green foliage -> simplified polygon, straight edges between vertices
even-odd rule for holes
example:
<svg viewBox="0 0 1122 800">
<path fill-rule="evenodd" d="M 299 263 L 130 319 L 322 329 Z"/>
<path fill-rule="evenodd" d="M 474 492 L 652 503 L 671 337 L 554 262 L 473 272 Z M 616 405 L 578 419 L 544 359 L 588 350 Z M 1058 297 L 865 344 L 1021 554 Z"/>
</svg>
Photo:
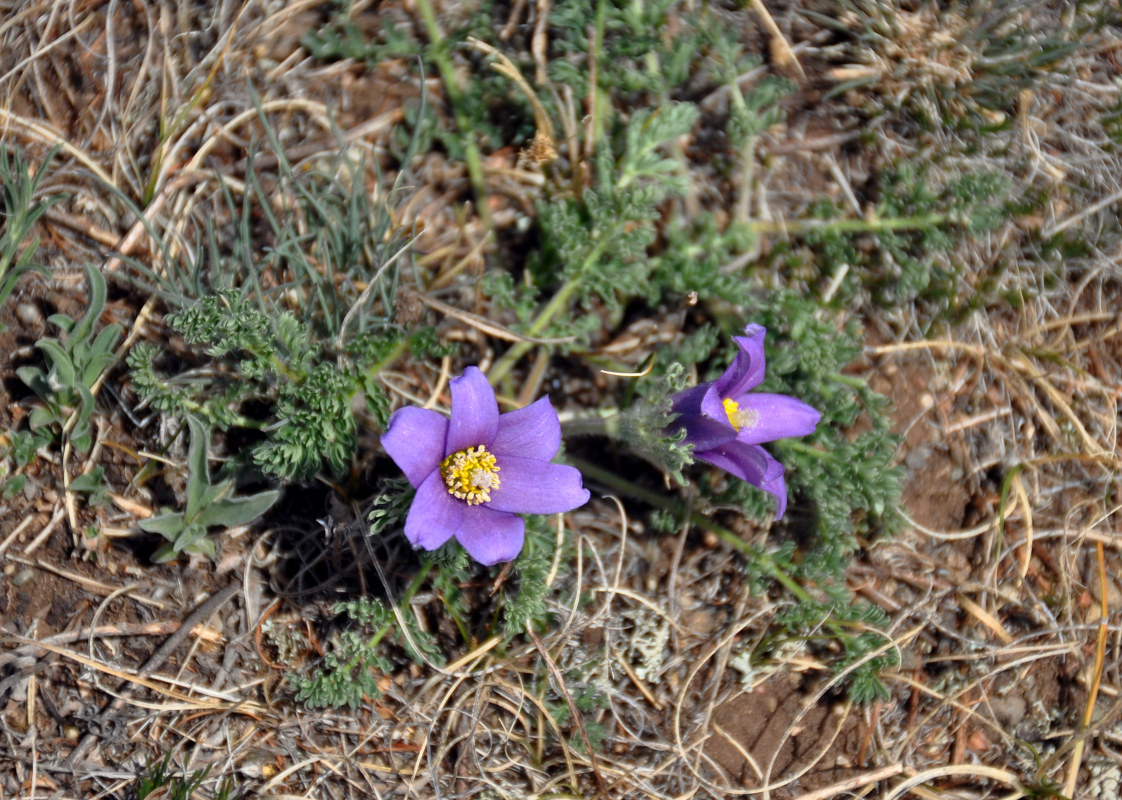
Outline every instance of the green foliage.
<svg viewBox="0 0 1122 800">
<path fill-rule="evenodd" d="M 185 508 L 179 512 L 163 508 L 160 514 L 138 523 L 142 530 L 159 534 L 169 541 L 153 555 L 153 560 L 160 564 L 172 560 L 184 552 L 214 556 L 216 549 L 214 541 L 208 535 L 208 529 L 217 526 L 226 528 L 249 523 L 261 516 L 276 502 L 280 493 L 276 490 L 265 491 L 253 495 L 232 497 L 236 482 L 232 476 L 213 484 L 207 461 L 209 432 L 202 422 L 190 415 L 187 419 L 190 434 Z"/>
<path fill-rule="evenodd" d="M 697 108 L 688 104 L 671 104 L 654 112 L 638 111 L 623 131 L 624 151 L 616 161 L 607 145 L 600 148 L 597 157 L 598 187 L 586 191 L 579 203 L 572 199 L 554 201 L 539 207 L 543 247 L 530 267 L 538 283 L 546 286 L 558 278 L 567 292 L 575 292 L 583 308 L 589 308 L 596 298 L 618 315 L 625 299 L 642 294 L 647 286 L 649 270 L 647 248 L 654 240 L 659 203 L 671 196 L 680 195 L 685 189 L 685 180 L 678 162 L 661 154 L 660 147 L 689 132 L 697 117 Z"/>
<path fill-rule="evenodd" d="M 366 698 L 379 696 L 378 675 L 391 672 L 396 662 L 385 642 L 391 641 L 414 663 L 443 665 L 446 657 L 433 636 L 421 629 L 409 606 L 409 600 L 425 581 L 429 581 L 433 595 L 438 598 L 466 641 L 476 641 L 481 638 L 468 629 L 473 615 L 478 615 L 463 587 L 479 569 L 456 540 L 452 540 L 425 556 L 425 566 L 397 603 L 399 614 L 381 600 L 364 597 L 334 605 L 333 612 L 347 618 L 354 626 L 333 636 L 322 665 L 309 675 L 290 675 L 299 700 L 311 706 L 357 706 Z M 501 633 L 510 639 L 524 632 L 527 625 L 542 626 L 549 621 L 546 580 L 555 554 L 556 532 L 552 518 L 532 514 L 526 521 L 526 542 L 522 552 L 512 564 L 496 609 L 488 615 Z M 399 491 L 386 484 L 370 514 L 372 535 L 400 529 L 414 494 L 406 489 Z"/>
<path fill-rule="evenodd" d="M 587 678 L 575 670 L 564 677 L 573 705 L 581 715 L 584 731 L 592 748 L 597 751 L 608 738 L 609 730 L 607 726 L 591 717 L 596 712 L 610 707 L 609 699 L 604 692 L 587 683 Z M 570 726 L 571 731 L 567 745 L 579 753 L 586 753 L 584 738 L 574 721 L 569 699 L 553 691 L 552 678 L 546 671 L 546 665 L 542 664 L 540 668 L 543 672 L 537 693 L 542 697 L 542 704 L 560 730 Z M 547 730 L 552 731 L 553 727 L 549 726 Z"/>
<path fill-rule="evenodd" d="M 297 699 L 312 707 L 357 707 L 367 698 L 379 698 L 378 676 L 391 672 L 394 663 L 381 649 L 386 635 L 398 643 L 409 657 L 419 663 L 444 664 L 444 655 L 433 636 L 422 629 L 408 607 L 409 601 L 429 571 L 427 567 L 422 570 L 406 592 L 400 607 L 405 608 L 399 617 L 380 599 L 363 597 L 333 605 L 333 614 L 346 616 L 358 629 L 342 630 L 332 638 L 322 665 L 308 674 L 290 674 L 289 678 L 297 692 Z M 370 536 L 379 536 L 402 527 L 415 494 L 404 480 L 388 479 L 383 481 L 368 516 Z M 431 563 L 438 567 L 434 587 L 438 594 L 455 588 L 467 564 L 466 553 L 452 541 L 433 554 Z M 452 597 L 453 615 L 456 601 Z"/>
<path fill-rule="evenodd" d="M 841 657 L 833 661 L 834 672 L 842 672 L 891 641 L 881 630 L 891 622 L 881 608 L 865 603 L 852 602 L 838 592 L 839 596 L 827 601 L 816 601 L 805 599 L 778 615 L 775 628 L 769 635 L 765 648 L 774 642 L 786 639 L 806 640 L 813 649 L 820 643 L 828 647 L 835 641 L 840 643 L 843 651 Z M 899 665 L 896 649 L 889 649 L 885 653 L 865 660 L 847 674 L 846 683 L 850 697 L 858 704 L 890 699 L 889 690 L 879 676 L 879 672 Z"/>
<path fill-rule="evenodd" d="M 1013 214 L 1008 181 L 997 173 L 970 174 L 937 185 L 930 176 L 929 165 L 906 162 L 885 169 L 879 177 L 879 196 L 874 214 L 868 219 L 847 219 L 841 209 L 825 199 L 813 204 L 799 240 L 776 248 L 771 255 L 772 263 L 799 267 L 808 261 L 822 283 L 844 276 L 832 301 L 835 306 L 851 302 L 867 291 L 876 304 L 893 309 L 917 301 L 932 314 L 953 314 L 975 302 L 973 289 L 964 289 L 959 280 L 961 271 L 956 265 L 956 251 L 962 241 L 994 230 Z"/>
<path fill-rule="evenodd" d="M 108 487 L 105 482 L 105 466 L 96 466 L 89 471 L 81 474 L 74 478 L 70 484 L 71 491 L 85 495 L 87 505 L 94 507 L 102 506 L 108 504 Z"/>
<path fill-rule="evenodd" d="M 526 519 L 526 541 L 522 552 L 512 564 L 513 582 L 517 587 L 516 592 L 504 594 L 501 629 L 504 636 L 511 638 L 524 632 L 527 625 L 543 625 L 548 621 L 546 602 L 548 587 L 546 583 L 556 549 L 556 535 L 553 518 L 533 515 Z"/>
<path fill-rule="evenodd" d="M 843 307 L 868 292 L 879 305 L 893 307 L 919 300 L 936 312 L 954 313 L 977 302 L 972 291 L 964 297 L 954 253 L 962 240 L 993 230 L 1011 215 L 1008 183 L 996 173 L 969 174 L 936 187 L 929 178 L 928 167 L 902 164 L 885 171 L 880 180 L 880 196 L 872 219 L 846 219 L 839 208 L 824 200 L 811 206 L 811 219 L 789 223 L 790 240 L 776 244 L 764 261 L 770 272 L 799 274 L 824 287 L 837 278 L 840 282 L 830 304 Z M 758 238 L 757 224 L 734 220 L 720 224 L 714 214 L 703 213 L 692 218 L 671 219 L 662 230 L 661 248 L 651 254 L 646 300 L 653 305 L 693 292 L 701 303 L 751 308 L 758 306 L 763 282 L 752 277 L 762 269 L 751 256 Z"/>
<path fill-rule="evenodd" d="M 5 477 L 0 492 L 0 496 L 4 499 L 10 499 L 25 489 L 28 478 L 26 474 L 18 474 Z"/>
<path fill-rule="evenodd" d="M 312 29 L 301 38 L 301 43 L 313 57 L 325 61 L 348 59 L 364 62 L 373 67 L 389 59 L 414 58 L 421 54 L 421 49 L 415 40 L 399 27 L 390 15 L 383 17 L 379 32 L 374 38 L 367 35 L 348 13 L 349 2 L 339 2 L 340 12 L 332 17 L 329 24 Z"/>
<path fill-rule="evenodd" d="M 39 237 L 35 236 L 20 250 L 34 226 L 50 207 L 63 198 L 57 196 L 39 200 L 35 197 L 57 149 L 50 151 L 34 175 L 18 150 L 10 154 L 7 148 L 0 146 L 0 218 L 4 223 L 3 231 L 0 235 L 0 306 L 5 302 L 24 273 L 34 270 L 43 271 L 33 261 L 39 242 Z"/>
<path fill-rule="evenodd" d="M 415 493 L 404 479 L 387 478 L 382 480 L 379 493 L 375 497 L 368 515 L 370 537 L 380 536 L 389 531 L 402 528 Z"/>
<path fill-rule="evenodd" d="M 113 348 L 122 330 L 116 323 L 104 327 L 95 337 L 95 326 L 105 306 L 107 286 L 104 277 L 95 266 L 87 269 L 90 293 L 86 313 L 76 322 L 64 314 L 54 314 L 48 320 L 63 331 L 60 339 L 49 338 L 40 340 L 35 346 L 43 352 L 47 365 L 47 370 L 31 366 L 19 367 L 17 373 L 21 380 L 38 395 L 45 405 L 34 408 L 29 421 L 31 429 L 51 428 L 68 435 L 75 448 L 84 452 L 91 446 L 90 419 L 95 406 L 92 389 L 102 374 L 115 360 Z"/>
<path fill-rule="evenodd" d="M 268 474 L 284 479 L 309 479 L 326 466 L 338 475 L 347 469 L 357 449 L 357 423 L 353 409 L 355 396 L 361 396 L 376 425 L 385 428 L 391 401 L 374 378 L 380 366 L 408 348 L 420 353 L 441 352 L 427 329 L 408 337 L 389 327 L 380 335 L 353 341 L 347 351 L 330 359 L 328 346 L 314 343 L 311 331 L 290 313 L 272 314 L 263 312 L 233 291 L 225 291 L 167 318 L 189 343 L 204 345 L 206 354 L 225 368 L 182 380 L 166 380 L 155 371 L 156 349 L 137 346 L 128 358 L 136 393 L 158 410 L 177 415 L 191 413 L 222 429 L 235 425 L 263 431 L 266 438 L 252 447 L 253 461 Z M 251 404 L 268 409 L 261 419 L 245 417 L 241 409 Z"/>
<path fill-rule="evenodd" d="M 552 43 L 560 55 L 550 60 L 548 70 L 552 81 L 570 86 L 580 99 L 589 97 L 590 60 L 596 58 L 598 88 L 619 105 L 651 105 L 671 99 L 690 87 L 728 85 L 759 64 L 755 57 L 745 53 L 735 30 L 722 18 L 705 7 L 690 12 L 677 0 L 649 0 L 642 2 L 560 0 L 551 6 L 550 26 L 558 32 Z M 589 30 L 595 30 L 598 46 L 595 53 L 590 52 Z M 671 22 L 676 33 L 672 36 L 666 34 Z"/>
<path fill-rule="evenodd" d="M 38 449 L 50 443 L 50 437 L 41 432 L 33 431 L 13 431 L 7 435 L 7 442 L 3 450 L 4 455 L 12 458 L 17 467 L 25 467 L 34 460 Z"/>
<path fill-rule="evenodd" d="M 325 462 L 335 474 L 341 474 L 349 464 L 357 446 L 356 424 L 350 408 L 350 400 L 357 391 L 357 373 L 349 371 L 342 372 L 327 365 L 319 365 L 312 370 L 300 384 L 288 385 L 290 391 L 282 391 L 274 411 L 277 421 L 270 427 L 270 439 L 254 448 L 254 461 L 268 473 L 286 478 L 313 476 Z M 380 387 L 364 383 L 364 387 L 379 394 L 375 402 L 380 409 L 389 405 L 382 395 Z M 383 418 L 378 424 L 386 425 Z"/>
<path fill-rule="evenodd" d="M 303 36 L 301 42 L 316 59 L 334 61 L 346 58 L 364 62 L 373 67 L 390 60 L 403 60 L 410 65 L 419 64 L 423 75 L 443 74 L 442 62 L 447 63 L 453 53 L 470 58 L 465 43 L 470 36 L 491 42 L 496 39 L 492 29 L 496 21 L 491 2 L 478 3 L 462 27 L 442 30 L 443 41 L 433 44 L 431 36 L 419 34 L 407 20 L 388 14 L 367 14 L 362 25 L 350 3 L 338 3 L 339 8 L 327 24 Z M 405 115 L 427 149 L 435 142 L 440 144 L 454 161 L 465 161 L 473 140 L 492 151 L 508 144 L 528 141 L 533 135 L 532 115 L 525 97 L 511 89 L 510 81 L 489 69 L 481 69 L 468 80 L 458 80 L 455 87 L 446 89 L 457 124 L 450 126 L 451 118 L 440 120 L 432 113 L 423 113 L 426 107 L 406 103 Z M 407 163 L 406 153 L 411 149 L 398 140 L 395 149 L 402 163 Z"/>
<path fill-rule="evenodd" d="M 410 242 L 394 224 L 388 207 L 372 204 L 365 187 L 365 162 L 346 148 L 334 158 L 297 173 L 281 155 L 279 187 L 264 187 L 251 162 L 240 208 L 228 197 L 229 217 L 237 223 L 231 230 L 208 232 L 209 246 L 196 246 L 194 262 L 162 280 L 152 276 L 152 287 L 174 310 L 166 320 L 189 344 L 197 346 L 205 368 L 165 376 L 158 367 L 161 352 L 149 345 L 137 345 L 128 357 L 135 392 L 157 411 L 181 417 L 190 413 L 221 430 L 238 427 L 254 431 L 251 447 L 253 461 L 268 474 L 284 480 L 307 480 L 325 469 L 339 476 L 349 468 L 357 450 L 358 414 L 370 417 L 374 427 L 385 427 L 391 402 L 377 379 L 378 372 L 408 350 L 422 356 L 447 353 L 429 329 L 406 331 L 394 321 L 399 264 L 410 255 Z M 233 238 L 237 244 L 233 259 L 218 244 L 220 239 Z M 248 221 L 257 214 L 266 222 L 264 238 Z M 264 126 L 277 154 L 284 153 L 271 128 Z M 280 213 L 275 208 L 277 193 L 282 199 Z"/>
<path fill-rule="evenodd" d="M 330 651 L 325 655 L 323 669 L 311 676 L 290 675 L 290 680 L 297 692 L 297 699 L 312 707 L 359 707 L 365 697 L 374 698 L 382 696 L 378 684 L 378 675 L 390 672 L 393 664 L 371 647 L 368 639 L 353 631 L 344 631 L 332 640 Z"/>
<path fill-rule="evenodd" d="M 144 800 L 158 793 L 159 797 L 171 800 L 191 800 L 206 780 L 210 772 L 210 766 L 194 771 L 190 774 L 177 775 L 173 774 L 171 764 L 172 753 L 170 751 L 163 760 L 154 764 L 149 762 L 146 775 L 139 778 L 134 788 L 136 800 Z M 233 796 L 234 784 L 228 779 L 224 779 L 218 786 L 214 795 L 214 800 L 228 800 Z"/>
<path fill-rule="evenodd" d="M 416 661 L 444 665 L 443 655 L 434 638 L 421 629 L 412 613 L 407 610 L 400 615 L 405 627 L 401 627 L 393 610 L 375 598 L 362 597 L 334 605 L 333 612 L 347 617 L 363 630 L 343 630 L 333 637 L 322 668 L 309 675 L 290 674 L 289 678 L 297 692 L 297 698 L 311 707 L 357 707 L 367 698 L 379 698 L 378 675 L 390 673 L 394 663 L 378 650 L 387 633 Z"/>
<path fill-rule="evenodd" d="M 738 305 L 748 302 L 754 290 L 753 283 L 747 279 L 744 267 L 736 268 L 740 255 L 751 251 L 757 241 L 757 235 L 748 225 L 734 221 L 722 228 L 714 214 L 704 213 L 696 217 L 671 220 L 663 230 L 664 246 L 651 259 L 651 277 L 645 297 L 653 305 L 664 301 L 669 296 L 683 296 L 696 291 L 698 300 L 706 303 L 716 299 Z"/>
<path fill-rule="evenodd" d="M 654 240 L 660 202 L 684 192 L 686 180 L 677 161 L 662 154 L 661 149 L 690 130 L 699 112 L 690 104 L 669 104 L 655 111 L 637 111 L 621 133 L 624 150 L 617 161 L 607 143 L 598 150 L 596 161 L 598 185 L 585 191 L 581 198 L 563 197 L 539 204 L 542 246 L 528 262 L 532 281 L 512 297 L 496 298 L 522 310 L 529 307 L 525 295 L 560 284 L 553 298 L 542 308 L 528 328 L 531 335 L 574 336 L 582 344 L 601 321 L 586 314 L 569 315 L 574 301 L 586 310 L 599 303 L 618 318 L 625 300 L 645 293 L 649 272 L 647 249 Z"/>
<path fill-rule="evenodd" d="M 944 216 L 946 222 L 921 227 L 913 231 L 886 230 L 878 233 L 879 252 L 874 253 L 875 262 L 869 263 L 856 258 L 853 264 L 865 266 L 869 274 L 865 280 L 873 283 L 874 299 L 885 306 L 894 307 L 924 296 L 951 301 L 954 297 L 956 272 L 947 259 L 958 235 L 971 236 L 991 230 L 1004 219 L 1002 203 L 1008 192 L 1002 177 L 992 173 L 965 177 L 952 182 L 939 192 L 929 184 L 926 167 L 906 164 L 885 172 L 882 177 L 883 189 L 877 212 L 881 219 L 901 218 L 937 214 Z"/>
</svg>

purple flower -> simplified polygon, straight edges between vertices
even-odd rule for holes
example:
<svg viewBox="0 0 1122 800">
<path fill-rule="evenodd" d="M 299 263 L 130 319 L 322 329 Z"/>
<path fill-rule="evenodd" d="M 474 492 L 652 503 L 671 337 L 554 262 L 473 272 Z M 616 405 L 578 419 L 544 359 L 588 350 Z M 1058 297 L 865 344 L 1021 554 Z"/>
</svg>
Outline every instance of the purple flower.
<svg viewBox="0 0 1122 800">
<path fill-rule="evenodd" d="M 748 392 L 762 382 L 765 371 L 764 338 L 767 330 L 760 325 L 749 324 L 743 337 L 733 337 L 739 349 L 733 364 L 718 379 L 681 392 L 674 397 L 673 411 L 680 415 L 673 424 L 686 430 L 685 442 L 693 445 L 695 457 L 720 468 L 775 496 L 778 501 L 777 518 L 783 515 L 787 502 L 784 467 L 766 452 L 761 443 L 813 433 L 821 416 L 816 410 L 796 398 L 777 394 Z"/>
<path fill-rule="evenodd" d="M 381 444 L 417 490 L 405 523 L 405 535 L 413 545 L 432 551 L 454 536 L 475 560 L 487 566 L 514 559 L 524 545 L 524 522 L 516 513 L 554 514 L 571 510 L 587 502 L 590 493 L 582 487 L 581 473 L 573 467 L 549 463 L 561 445 L 560 422 L 547 397 L 516 411 L 500 415 L 494 393 L 483 373 L 474 365 L 450 382 L 452 399 L 450 419 L 434 411 L 413 407 L 401 408 L 392 415 Z"/>
</svg>

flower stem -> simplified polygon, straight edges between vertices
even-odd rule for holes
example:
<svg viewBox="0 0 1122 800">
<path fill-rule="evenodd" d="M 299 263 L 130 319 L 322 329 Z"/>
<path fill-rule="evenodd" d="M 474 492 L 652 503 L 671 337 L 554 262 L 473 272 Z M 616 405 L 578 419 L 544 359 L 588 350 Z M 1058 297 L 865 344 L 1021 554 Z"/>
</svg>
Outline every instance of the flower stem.
<svg viewBox="0 0 1122 800">
<path fill-rule="evenodd" d="M 853 375 L 848 375 L 841 373 L 831 373 L 830 379 L 842 384 L 859 390 L 866 389 L 868 385 L 867 381 L 863 378 Z"/>
<path fill-rule="evenodd" d="M 604 409 L 598 414 L 574 416 L 561 422 L 562 435 L 566 437 L 577 436 L 603 436 L 613 439 L 619 439 L 619 413 L 617 409 Z"/>
<path fill-rule="evenodd" d="M 540 336 L 551 322 L 561 313 L 568 310 L 571 299 L 581 284 L 582 278 L 595 264 L 615 237 L 615 228 L 603 234 L 582 262 L 573 277 L 562 286 L 542 309 L 526 331 L 527 335 L 533 337 Z M 517 341 L 496 362 L 487 375 L 490 381 L 494 386 L 507 374 L 517 361 L 534 346 L 533 342 L 526 340 Z"/>
<path fill-rule="evenodd" d="M 493 227 L 481 157 L 472 135 L 470 120 L 464 110 L 463 97 L 454 68 L 446 47 L 446 40 L 438 24 L 430 0 L 417 0 L 417 7 L 420 13 L 431 44 L 430 54 L 440 73 L 449 102 L 452 107 L 464 152 L 466 164 L 476 201 L 476 211 L 488 232 L 492 231 Z"/>
<path fill-rule="evenodd" d="M 726 544 L 739 551 L 755 565 L 785 588 L 801 602 L 816 604 L 815 598 L 790 575 L 781 568 L 769 554 L 745 541 L 735 533 L 694 512 L 689 512 L 689 523 L 714 534 Z M 566 455 L 565 460 L 588 477 L 634 499 L 675 514 L 681 515 L 685 509 L 677 502 L 669 497 L 649 491 L 611 472 L 572 455 Z M 842 642 L 850 642 L 853 637 L 845 628 L 845 624 L 836 620 L 831 610 L 823 622 L 832 635 Z"/>
<path fill-rule="evenodd" d="M 368 379 L 372 378 L 399 358 L 408 350 L 409 344 L 407 336 L 395 342 L 385 356 L 366 370 L 365 377 Z"/>
<path fill-rule="evenodd" d="M 881 219 L 810 219 L 776 222 L 761 220 L 752 220 L 747 223 L 750 229 L 758 234 L 781 233 L 801 234 L 816 230 L 828 230 L 841 233 L 857 233 L 902 230 L 920 230 L 937 227 L 951 221 L 947 214 L 927 214 L 907 217 L 892 217 Z"/>
<path fill-rule="evenodd" d="M 421 586 L 431 570 L 433 563 L 431 559 L 425 558 L 422 563 L 422 567 L 406 590 L 404 594 L 398 602 L 403 608 L 408 607 L 411 600 Z M 370 638 L 369 649 L 375 649 L 386 634 L 398 623 L 396 619 L 384 625 Z"/>
<path fill-rule="evenodd" d="M 779 567 L 767 553 L 750 544 L 731 531 L 694 512 L 689 512 L 690 523 L 712 533 L 724 542 L 738 550 L 800 600 L 812 602 L 813 598 L 798 582 Z M 680 503 L 666 496 L 650 491 L 609 471 L 577 457 L 566 454 L 565 460 L 591 479 L 632 498 L 675 514 L 681 514 L 684 510 Z"/>
<path fill-rule="evenodd" d="M 792 439 L 783 440 L 783 447 L 820 460 L 826 460 L 830 455 L 825 451 L 802 442 Z"/>
</svg>

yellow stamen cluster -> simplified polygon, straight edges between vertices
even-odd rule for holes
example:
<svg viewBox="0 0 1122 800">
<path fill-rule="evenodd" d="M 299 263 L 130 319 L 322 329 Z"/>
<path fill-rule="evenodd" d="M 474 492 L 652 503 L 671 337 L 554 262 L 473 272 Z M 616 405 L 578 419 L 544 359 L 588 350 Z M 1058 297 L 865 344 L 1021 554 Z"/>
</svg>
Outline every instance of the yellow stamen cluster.
<svg viewBox="0 0 1122 800">
<path fill-rule="evenodd" d="M 480 445 L 451 454 L 441 461 L 440 468 L 441 474 L 450 494 L 458 499 L 465 500 L 468 505 L 476 505 L 491 500 L 490 492 L 500 487 L 500 480 L 497 474 L 500 469 L 493 454 L 488 452 L 484 446 Z"/>
<path fill-rule="evenodd" d="M 754 409 L 740 409 L 739 404 L 735 401 L 727 398 L 723 400 L 723 406 L 729 422 L 738 433 L 745 428 L 751 429 L 757 424 L 759 416 L 758 412 Z"/>
</svg>

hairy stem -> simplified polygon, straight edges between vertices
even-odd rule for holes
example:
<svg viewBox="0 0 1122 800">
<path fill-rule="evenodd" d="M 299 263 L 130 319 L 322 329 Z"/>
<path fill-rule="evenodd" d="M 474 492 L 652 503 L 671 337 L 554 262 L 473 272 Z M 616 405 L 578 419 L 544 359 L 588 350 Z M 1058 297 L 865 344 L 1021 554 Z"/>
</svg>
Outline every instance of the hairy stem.
<svg viewBox="0 0 1122 800">
<path fill-rule="evenodd" d="M 412 598 L 423 584 L 433 566 L 433 562 L 426 558 L 423 562 L 422 567 L 408 587 L 399 602 L 400 606 L 407 609 Z M 370 649 L 375 649 L 385 636 L 398 623 L 396 618 L 381 627 L 371 638 L 369 644 Z"/>
<path fill-rule="evenodd" d="M 463 98 L 453 65 L 446 47 L 446 41 L 436 19 L 430 0 L 417 0 L 417 6 L 422 17 L 431 45 L 431 57 L 438 67 L 454 115 L 464 149 L 466 164 L 476 201 L 476 210 L 487 232 L 493 229 L 481 156 L 473 138 L 469 119 L 463 108 Z"/>
<path fill-rule="evenodd" d="M 566 437 L 579 436 L 603 436 L 614 439 L 619 439 L 619 428 L 618 409 L 604 409 L 598 414 L 574 416 L 561 422 L 562 435 Z"/>
<path fill-rule="evenodd" d="M 733 532 L 694 512 L 690 512 L 689 517 L 691 524 L 710 532 L 746 556 L 800 600 L 813 602 L 811 595 L 793 578 L 780 568 L 767 553 L 746 542 Z M 680 516 L 685 510 L 679 502 L 670 497 L 650 491 L 609 471 L 574 456 L 566 455 L 566 461 L 591 479 L 632 498 Z"/>
<path fill-rule="evenodd" d="M 581 285 L 581 279 L 599 259 L 615 236 L 616 230 L 612 230 L 603 234 L 581 264 L 574 277 L 564 284 L 559 289 L 542 309 L 526 331 L 529 337 L 539 337 L 549 324 L 561 313 L 568 310 L 572 297 Z M 494 385 L 504 377 L 521 357 L 533 347 L 534 343 L 528 340 L 517 341 L 496 362 L 488 374 L 489 381 Z"/>
<path fill-rule="evenodd" d="M 937 227 L 948 222 L 950 218 L 945 214 L 927 214 L 907 217 L 892 217 L 881 219 L 809 219 L 774 222 L 759 220 L 748 221 L 747 226 L 757 234 L 792 233 L 804 233 L 816 230 L 829 230 L 844 233 L 854 233 L 902 230 L 921 230 Z"/>
</svg>

